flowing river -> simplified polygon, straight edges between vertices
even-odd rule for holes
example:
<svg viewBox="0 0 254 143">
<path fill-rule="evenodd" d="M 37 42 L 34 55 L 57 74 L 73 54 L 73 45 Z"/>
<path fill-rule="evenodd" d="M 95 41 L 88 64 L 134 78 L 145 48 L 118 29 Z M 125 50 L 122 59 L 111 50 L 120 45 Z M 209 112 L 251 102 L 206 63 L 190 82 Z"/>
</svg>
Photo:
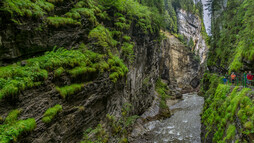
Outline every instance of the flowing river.
<svg viewBox="0 0 254 143">
<path fill-rule="evenodd" d="M 201 143 L 201 137 L 200 139 L 201 129 L 201 119 L 200 115 L 202 111 L 204 102 L 204 98 L 199 96 L 195 93 L 191 94 L 184 94 L 183 96 L 183 100 L 174 105 L 170 107 L 170 109 L 173 114 L 170 118 L 161 121 L 155 120 L 157 121 L 148 122 L 145 126 L 146 128 L 153 136 L 152 142 L 155 143 Z"/>
</svg>

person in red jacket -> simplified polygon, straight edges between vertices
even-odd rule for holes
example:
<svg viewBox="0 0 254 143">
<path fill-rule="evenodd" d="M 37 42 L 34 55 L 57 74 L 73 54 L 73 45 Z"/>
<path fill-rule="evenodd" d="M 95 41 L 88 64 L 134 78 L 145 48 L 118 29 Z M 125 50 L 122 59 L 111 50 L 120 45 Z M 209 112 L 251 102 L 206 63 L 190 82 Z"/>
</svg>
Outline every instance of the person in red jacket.
<svg viewBox="0 0 254 143">
<path fill-rule="evenodd" d="M 253 74 L 252 76 L 251 71 L 249 71 L 249 73 L 247 75 L 247 84 L 250 85 L 251 85 L 251 83 L 253 79 Z"/>
</svg>

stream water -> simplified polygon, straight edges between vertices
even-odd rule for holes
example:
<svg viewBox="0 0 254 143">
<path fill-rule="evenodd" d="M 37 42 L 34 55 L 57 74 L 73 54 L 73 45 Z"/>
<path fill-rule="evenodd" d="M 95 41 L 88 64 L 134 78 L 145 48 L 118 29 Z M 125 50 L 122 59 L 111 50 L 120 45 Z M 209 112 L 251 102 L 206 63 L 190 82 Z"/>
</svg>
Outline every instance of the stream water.
<svg viewBox="0 0 254 143">
<path fill-rule="evenodd" d="M 201 130 L 201 120 L 200 113 L 202 112 L 204 101 L 203 97 L 201 97 L 196 94 L 184 94 L 183 96 L 183 100 L 174 105 L 170 107 L 171 112 L 173 112 L 173 116 L 165 120 L 161 121 L 155 120 L 157 121 L 148 122 L 145 126 L 150 132 L 154 137 L 152 142 L 157 143 L 201 143 L 201 137 L 200 139 Z"/>
</svg>

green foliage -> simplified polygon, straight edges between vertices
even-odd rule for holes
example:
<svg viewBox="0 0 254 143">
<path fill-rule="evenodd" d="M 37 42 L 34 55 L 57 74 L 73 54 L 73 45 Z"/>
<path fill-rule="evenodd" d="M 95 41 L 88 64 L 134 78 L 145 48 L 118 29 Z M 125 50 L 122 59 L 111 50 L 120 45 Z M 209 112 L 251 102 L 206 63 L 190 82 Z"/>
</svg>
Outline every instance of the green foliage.
<svg viewBox="0 0 254 143">
<path fill-rule="evenodd" d="M 49 25 L 52 25 L 56 27 L 57 29 L 59 26 L 68 25 L 66 24 L 75 25 L 80 25 L 81 23 L 76 20 L 72 19 L 73 18 L 58 17 L 47 17 L 47 21 Z"/>
<path fill-rule="evenodd" d="M 169 94 L 168 96 L 169 89 L 166 84 L 161 81 L 161 79 L 158 79 L 156 83 L 156 91 L 159 95 L 161 99 L 160 102 L 160 107 L 163 108 L 168 108 L 168 106 L 166 104 L 166 100 L 171 97 L 170 96 Z"/>
<path fill-rule="evenodd" d="M 54 3 L 63 2 L 65 0 L 46 0 L 49 2 Z"/>
<path fill-rule="evenodd" d="M 28 59 L 26 66 L 20 66 L 20 63 L 15 64 L 4 67 L 0 67 L 0 99 L 6 97 L 18 95 L 20 91 L 24 91 L 25 90 L 39 85 L 48 78 L 48 72 L 54 71 L 54 75 L 57 76 L 61 75 L 64 70 L 68 72 L 72 77 L 76 77 L 80 75 L 109 71 L 111 72 L 110 79 L 115 82 L 120 78 L 126 76 L 128 69 L 123 62 L 119 57 L 110 55 L 108 58 L 108 61 L 105 61 L 105 56 L 91 51 L 83 49 L 79 50 L 68 50 L 60 48 L 61 49 L 54 50 L 50 52 L 45 53 L 45 55 L 36 58 Z M 64 98 L 67 94 L 63 94 Z"/>
<path fill-rule="evenodd" d="M 244 128 L 249 129 L 249 130 L 253 129 L 253 122 L 249 121 L 244 124 Z"/>
<path fill-rule="evenodd" d="M 21 112 L 21 110 L 17 109 L 12 111 L 11 111 L 5 119 L 4 124 L 9 124 L 13 123 L 17 120 L 18 116 Z"/>
<path fill-rule="evenodd" d="M 202 8 L 202 3 L 200 2 L 196 3 L 198 4 L 193 4 L 195 3 L 191 0 L 173 0 L 173 4 L 175 7 L 183 9 L 194 14 L 196 14 L 200 17 L 202 17 L 203 7 Z"/>
<path fill-rule="evenodd" d="M 43 115 L 42 121 L 45 123 L 50 123 L 55 116 L 60 112 L 62 111 L 62 106 L 58 104 L 53 107 L 48 109 L 47 110 Z"/>
<path fill-rule="evenodd" d="M 191 37 L 189 43 L 188 41 L 188 45 L 191 49 L 192 48 L 194 47 L 194 43 L 192 38 Z"/>
<path fill-rule="evenodd" d="M 125 42 L 130 42 L 131 38 L 130 36 L 124 35 L 123 38 Z"/>
<path fill-rule="evenodd" d="M 228 140 L 234 138 L 236 129 L 237 128 L 233 125 L 229 125 L 229 126 L 226 133 L 226 138 L 225 136 L 224 140 Z"/>
<path fill-rule="evenodd" d="M 18 94 L 19 92 L 32 87 L 37 86 L 41 84 L 39 81 L 47 79 L 48 75 L 47 71 L 43 69 L 41 69 L 38 65 L 38 63 L 31 63 L 31 66 L 28 66 L 22 67 L 18 65 L 12 65 L 5 67 L 1 67 L 0 70 L 0 99 L 1 99 L 9 95 L 13 96 Z"/>
<path fill-rule="evenodd" d="M 83 66 L 79 66 L 79 67 L 74 68 L 68 71 L 71 76 L 72 74 L 72 77 L 76 77 L 80 75 L 83 75 L 95 72 L 98 70 L 95 68 Z"/>
<path fill-rule="evenodd" d="M 17 142 L 18 137 L 23 133 L 28 132 L 30 132 L 35 129 L 36 125 L 35 119 L 31 118 L 25 120 L 21 120 L 17 121 L 18 114 L 19 114 L 21 110 L 14 110 L 10 112 L 6 118 L 4 124 L 0 124 L 0 142 L 2 143 Z"/>
<path fill-rule="evenodd" d="M 65 71 L 63 67 L 61 67 L 57 68 L 54 72 L 54 76 L 57 77 L 61 76 L 64 71 Z"/>
<path fill-rule="evenodd" d="M 107 114 L 106 117 L 108 121 L 108 127 L 103 126 L 100 124 L 99 123 L 95 129 L 92 129 L 90 128 L 85 131 L 84 136 L 82 143 L 94 143 L 92 142 L 99 143 L 104 143 L 108 142 L 109 138 L 109 137 L 113 137 L 117 139 L 117 142 L 122 143 L 128 142 L 127 138 L 128 134 L 128 131 L 131 131 L 131 127 L 132 127 L 135 121 L 139 116 L 135 115 L 133 116 L 129 116 L 131 109 L 131 107 L 132 105 L 128 103 L 125 103 L 122 108 L 122 116 L 118 121 L 115 116 Z M 106 129 L 107 127 L 107 131 Z"/>
<path fill-rule="evenodd" d="M 94 44 L 92 45 L 99 47 L 98 51 L 101 51 L 103 53 L 107 53 L 110 49 L 111 47 L 115 47 L 117 43 L 118 42 L 113 39 L 111 34 L 109 30 L 103 26 L 101 25 L 98 26 L 92 30 L 90 32 L 88 36 L 91 41 L 96 41 L 92 43 Z"/>
<path fill-rule="evenodd" d="M 81 91 L 81 90 L 84 86 L 84 84 L 72 84 L 72 85 L 61 87 L 56 87 L 56 90 L 60 93 L 61 97 L 65 99 L 68 95 L 69 96 L 73 95 L 78 92 Z"/>
<path fill-rule="evenodd" d="M 109 60 L 108 58 L 108 65 L 109 63 L 111 73 L 109 77 L 114 83 L 120 78 L 125 76 L 128 72 L 128 68 L 126 66 L 120 58 L 116 56 L 112 56 Z"/>
<path fill-rule="evenodd" d="M 134 59 L 134 53 L 133 49 L 134 45 L 132 44 L 130 44 L 126 42 L 124 42 L 122 47 L 121 48 L 123 54 L 131 63 Z"/>
<path fill-rule="evenodd" d="M 80 17 L 83 16 L 89 19 L 89 20 L 93 25 L 97 25 L 98 23 L 97 19 L 95 15 L 95 11 L 93 9 L 87 8 L 83 8 L 84 7 L 80 8 L 74 8 L 70 10 L 71 11 L 65 14 L 65 15 L 70 18 L 78 19 L 82 18 Z"/>
<path fill-rule="evenodd" d="M 101 124 L 98 124 L 96 128 L 94 129 L 88 128 L 90 129 L 88 129 L 84 132 L 83 141 L 80 142 L 83 143 L 95 143 L 93 142 L 98 143 L 107 143 L 108 141 L 109 136 L 108 135 L 106 131 L 102 126 Z M 90 135 L 91 136 L 94 135 L 96 139 L 94 140 L 90 139 Z"/>
<path fill-rule="evenodd" d="M 212 3 L 212 7 L 213 13 L 217 13 L 218 17 L 212 19 L 212 34 L 211 49 L 209 53 L 209 57 L 208 64 L 211 66 L 216 66 L 218 65 L 223 68 L 228 69 L 230 72 L 240 70 L 245 67 L 245 63 L 252 63 L 254 60 L 254 51 L 253 44 L 254 46 L 253 40 L 254 42 L 253 33 L 254 24 L 253 20 L 254 11 L 253 9 L 254 5 L 254 0 L 232 0 L 227 2 L 227 8 L 221 11 L 222 5 L 220 0 L 214 0 Z"/>
<path fill-rule="evenodd" d="M 51 11 L 54 9 L 54 5 L 53 4 L 48 2 L 45 0 L 38 0 L 34 1 L 28 0 L 4 0 L 3 3 L 4 10 L 6 10 L 11 13 L 12 17 L 13 18 L 17 18 L 15 17 L 16 15 L 23 16 L 31 17 L 33 16 L 37 17 L 41 17 L 48 13 L 45 11 Z"/>
<path fill-rule="evenodd" d="M 215 83 L 220 78 L 214 75 L 210 75 L 206 74 L 205 76 L 210 78 L 210 84 L 209 88 L 213 88 L 215 89 L 210 89 L 205 92 L 207 98 L 204 107 L 202 117 L 202 123 L 205 125 L 207 133 L 214 133 L 213 138 L 213 142 L 226 142 L 234 140 L 235 138 L 236 127 L 234 125 L 236 116 L 240 119 L 241 123 L 245 128 L 242 130 L 238 130 L 237 132 L 245 134 L 249 134 L 254 132 L 253 121 L 252 116 L 254 112 L 254 104 L 252 100 L 247 96 L 251 89 L 247 88 L 242 88 L 236 87 L 231 91 L 230 85 L 219 84 L 220 82 Z M 228 126 L 227 124 L 232 124 Z M 206 81 L 208 80 L 202 79 Z"/>
<path fill-rule="evenodd" d="M 209 97 L 215 93 L 217 87 L 222 80 L 222 77 L 218 77 L 218 75 L 214 74 L 205 73 L 202 79 L 201 84 L 202 85 L 201 88 L 201 93 L 203 93 L 203 95 L 205 98 L 205 99 Z M 209 85 L 207 86 L 204 85 Z"/>
</svg>

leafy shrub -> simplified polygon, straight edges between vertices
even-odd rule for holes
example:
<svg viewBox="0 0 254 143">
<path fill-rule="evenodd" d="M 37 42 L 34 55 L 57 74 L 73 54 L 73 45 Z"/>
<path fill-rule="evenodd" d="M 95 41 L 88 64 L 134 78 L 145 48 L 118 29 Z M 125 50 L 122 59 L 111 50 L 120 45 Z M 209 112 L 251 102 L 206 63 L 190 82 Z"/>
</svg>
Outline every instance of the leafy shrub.
<svg viewBox="0 0 254 143">
<path fill-rule="evenodd" d="M 62 106 L 58 104 L 53 107 L 48 109 L 47 110 L 44 114 L 42 120 L 44 123 L 50 123 L 52 120 L 57 114 L 58 113 L 62 111 Z"/>
</svg>

